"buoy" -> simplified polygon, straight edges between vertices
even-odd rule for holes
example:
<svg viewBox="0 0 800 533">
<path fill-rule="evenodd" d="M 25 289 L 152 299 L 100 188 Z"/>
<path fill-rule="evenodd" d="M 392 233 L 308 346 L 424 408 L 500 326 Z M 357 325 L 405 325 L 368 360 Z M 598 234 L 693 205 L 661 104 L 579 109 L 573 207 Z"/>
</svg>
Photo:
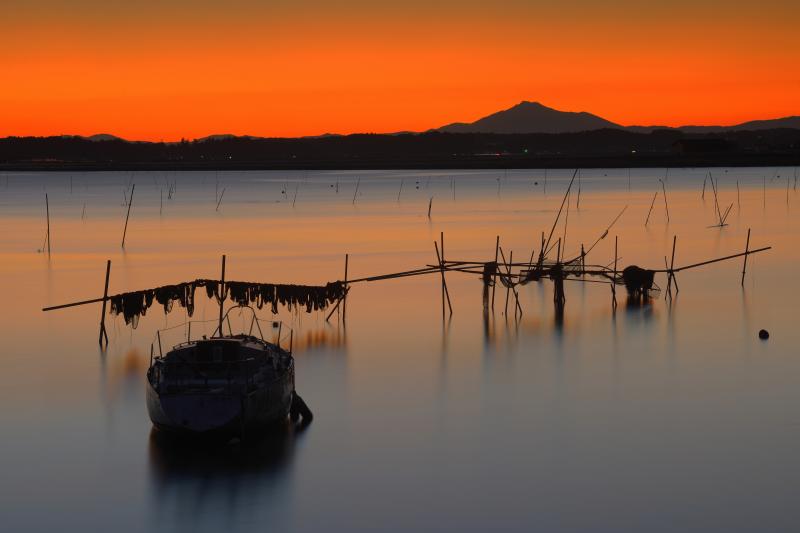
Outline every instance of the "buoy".
<svg viewBox="0 0 800 533">
<path fill-rule="evenodd" d="M 762 340 L 767 340 L 769 337 L 769 333 L 767 330 L 763 329 L 761 329 L 758 334 L 759 338 Z"/>
</svg>

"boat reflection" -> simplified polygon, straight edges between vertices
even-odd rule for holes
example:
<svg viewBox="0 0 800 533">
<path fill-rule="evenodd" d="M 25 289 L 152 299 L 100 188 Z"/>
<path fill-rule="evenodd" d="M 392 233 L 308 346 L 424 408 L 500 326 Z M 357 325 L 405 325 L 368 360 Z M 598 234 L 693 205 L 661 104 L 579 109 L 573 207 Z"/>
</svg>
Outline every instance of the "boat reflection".
<svg viewBox="0 0 800 533">
<path fill-rule="evenodd" d="M 225 501 L 228 513 L 247 506 L 256 494 L 264 496 L 284 484 L 295 454 L 295 447 L 309 424 L 294 424 L 287 422 L 262 435 L 248 436 L 242 441 L 225 442 L 210 440 L 199 440 L 154 429 L 150 432 L 148 449 L 149 453 L 150 476 L 154 487 L 154 502 L 161 513 L 175 514 L 177 519 L 182 521 L 194 519 L 200 522 L 203 518 L 196 511 Z"/>
</svg>

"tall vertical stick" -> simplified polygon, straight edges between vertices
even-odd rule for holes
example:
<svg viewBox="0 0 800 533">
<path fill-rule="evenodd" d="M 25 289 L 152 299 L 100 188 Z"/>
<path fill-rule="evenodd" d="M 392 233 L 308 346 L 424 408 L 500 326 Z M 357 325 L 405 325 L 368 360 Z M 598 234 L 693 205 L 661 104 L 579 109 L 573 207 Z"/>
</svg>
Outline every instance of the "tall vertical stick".
<svg viewBox="0 0 800 533">
<path fill-rule="evenodd" d="M 437 259 L 439 263 L 442 282 L 442 317 L 444 321 L 445 315 L 445 298 L 449 307 L 450 315 L 452 315 L 452 307 L 449 296 L 449 292 L 447 288 L 445 279 L 444 268 L 444 264 L 443 255 L 440 255 L 439 250 L 438 243 L 434 242 Z"/>
<path fill-rule="evenodd" d="M 748 254 L 749 254 L 749 245 L 751 229 L 749 227 L 747 237 L 746 246 L 743 264 L 743 268 L 741 281 L 741 285 L 743 288 L 746 271 Z"/>
<path fill-rule="evenodd" d="M 495 264 L 495 271 L 493 275 L 492 296 L 492 310 L 494 310 L 495 295 L 496 289 L 497 273 L 496 275 L 497 269 L 497 265 L 499 250 L 499 246 L 500 238 L 497 234 L 496 241 L 496 249 L 494 262 Z"/>
<path fill-rule="evenodd" d="M 616 308 L 616 288 L 615 290 L 617 274 L 618 254 L 618 236 L 615 236 L 614 267 L 612 285 L 611 283 L 612 295 L 612 306 Z"/>
<path fill-rule="evenodd" d="M 360 184 L 360 177 L 359 177 L 356 185 L 353 198 L 353 202 L 351 203 L 355 204 L 356 199 L 358 192 L 358 191 Z"/>
<path fill-rule="evenodd" d="M 656 197 L 657 197 L 657 190 L 654 196 L 645 222 L 645 226 L 647 226 L 649 221 L 650 215 L 652 211 Z"/>
<path fill-rule="evenodd" d="M 345 322 L 346 320 L 346 307 L 347 299 L 348 285 L 347 287 L 348 274 L 349 254 L 346 254 L 345 259 L 344 284 L 345 288 L 345 292 L 342 304 L 342 321 Z"/>
<path fill-rule="evenodd" d="M 740 210 L 741 208 L 740 195 L 739 180 L 736 181 L 737 191 L 737 199 L 738 209 Z"/>
<path fill-rule="evenodd" d="M 225 295 L 225 277 L 226 257 L 224 254 L 222 257 L 221 275 L 219 289 L 219 326 L 219 336 L 222 337 L 223 335 L 223 314 Z"/>
<path fill-rule="evenodd" d="M 677 295 L 678 289 L 677 282 L 675 278 L 674 271 L 674 263 L 676 248 L 676 242 L 678 236 L 674 235 L 673 240 L 673 245 L 671 258 L 671 262 L 669 267 L 668 280 L 667 294 L 671 297 L 671 286 L 674 282 L 676 290 Z"/>
<path fill-rule="evenodd" d="M 135 184 L 133 184 L 131 191 L 131 196 L 128 202 L 127 211 L 124 229 L 122 241 L 122 248 L 124 248 L 129 217 L 135 188 Z"/>
<path fill-rule="evenodd" d="M 102 306 L 99 337 L 99 343 L 102 348 L 104 339 L 107 346 L 108 342 L 108 338 L 105 325 L 105 319 L 108 294 L 109 282 L 110 276 L 111 260 L 107 260 L 107 267 L 106 271 Z"/>
<path fill-rule="evenodd" d="M 658 180 L 661 181 L 661 182 L 664 199 L 665 205 L 666 214 L 667 222 L 670 220 L 669 213 L 667 197 L 665 188 L 665 184 L 663 180 Z"/>
<path fill-rule="evenodd" d="M 47 230 L 47 244 L 48 256 L 51 252 L 50 229 L 49 206 L 49 200 L 46 192 L 46 208 Z"/>
</svg>

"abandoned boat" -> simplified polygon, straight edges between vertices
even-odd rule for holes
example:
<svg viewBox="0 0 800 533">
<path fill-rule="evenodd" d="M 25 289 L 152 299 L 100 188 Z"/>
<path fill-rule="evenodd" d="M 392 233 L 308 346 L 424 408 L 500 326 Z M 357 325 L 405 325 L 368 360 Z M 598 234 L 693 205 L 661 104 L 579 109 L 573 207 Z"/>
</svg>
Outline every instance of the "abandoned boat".
<svg viewBox="0 0 800 533">
<path fill-rule="evenodd" d="M 296 421 L 302 416 L 304 424 L 311 420 L 311 412 L 295 391 L 294 360 L 290 350 L 250 334 L 228 335 L 182 342 L 164 355 L 154 356 L 147 373 L 146 399 L 149 416 L 156 429 L 187 434 L 237 436 L 265 431 L 290 417 Z"/>
</svg>

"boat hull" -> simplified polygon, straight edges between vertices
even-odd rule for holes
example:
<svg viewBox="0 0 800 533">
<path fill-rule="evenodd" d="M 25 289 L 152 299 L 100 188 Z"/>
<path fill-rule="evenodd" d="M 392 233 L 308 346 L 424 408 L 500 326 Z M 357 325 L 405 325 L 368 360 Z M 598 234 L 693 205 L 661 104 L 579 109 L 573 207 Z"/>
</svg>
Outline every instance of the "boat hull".
<svg viewBox="0 0 800 533">
<path fill-rule="evenodd" d="M 150 381 L 147 382 L 146 398 L 148 413 L 153 424 L 159 430 L 181 433 L 215 435 L 215 434 L 234 435 L 266 431 L 272 426 L 287 419 L 291 407 L 294 388 L 294 379 L 293 372 L 289 372 L 280 379 L 265 386 L 246 392 L 236 393 L 211 391 L 185 392 L 166 394 L 159 394 Z"/>
</svg>

